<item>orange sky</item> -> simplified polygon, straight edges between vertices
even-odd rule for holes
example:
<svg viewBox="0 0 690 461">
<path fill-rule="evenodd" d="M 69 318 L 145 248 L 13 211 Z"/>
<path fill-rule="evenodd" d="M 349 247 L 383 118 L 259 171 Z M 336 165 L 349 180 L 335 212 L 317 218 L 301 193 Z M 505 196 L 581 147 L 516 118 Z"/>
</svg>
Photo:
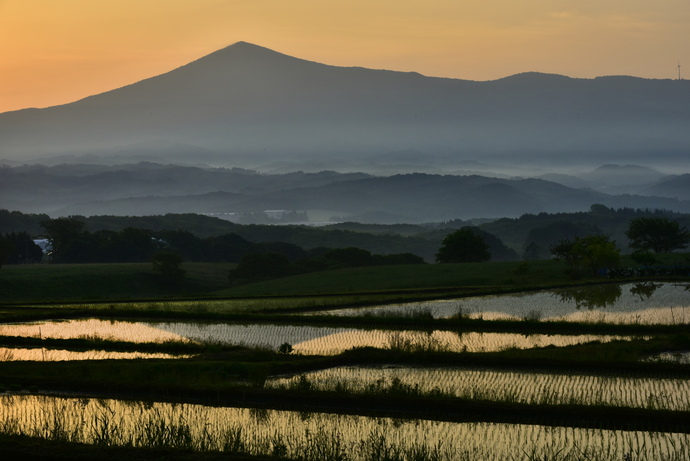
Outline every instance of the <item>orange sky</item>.
<svg viewBox="0 0 690 461">
<path fill-rule="evenodd" d="M 651 78 L 676 78 L 678 61 L 690 77 L 690 5 L 687 0 L 427 0 L 4 0 L 0 0 L 0 112 L 30 107 L 42 107 L 66 103 L 163 73 L 237 41 L 251 42 L 290 55 L 327 64 L 414 71 L 427 75 L 488 81 L 528 70 L 555 73 L 578 77 L 623 74 Z"/>
</svg>

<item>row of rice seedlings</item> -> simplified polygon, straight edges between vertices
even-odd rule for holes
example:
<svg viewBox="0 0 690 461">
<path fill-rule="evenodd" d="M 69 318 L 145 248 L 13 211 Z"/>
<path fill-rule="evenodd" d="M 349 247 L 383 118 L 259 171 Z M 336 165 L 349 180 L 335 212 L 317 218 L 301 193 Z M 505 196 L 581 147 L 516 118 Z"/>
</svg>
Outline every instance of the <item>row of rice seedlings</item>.
<svg viewBox="0 0 690 461">
<path fill-rule="evenodd" d="M 296 376 L 271 379 L 264 385 L 274 388 L 325 390 L 354 393 L 388 393 L 454 397 L 536 405 L 583 405 L 628 407 L 684 411 L 690 411 L 690 380 L 543 373 L 443 368 L 420 368 L 400 367 L 392 368 L 338 367 Z"/>
<path fill-rule="evenodd" d="M 112 400 L 70 399 L 53 397 L 0 395 L 0 432 L 7 434 L 21 434 L 53 440 L 87 443 L 108 446 L 161 447 L 205 451 L 209 450 L 258 455 L 276 455 L 298 460 L 487 460 L 636 460 L 678 461 L 690 459 L 690 435 L 686 434 L 633 431 L 620 431 L 487 423 L 454 423 L 367 417 L 235 408 L 219 408 L 188 404 L 143 403 Z"/>
<path fill-rule="evenodd" d="M 365 308 L 349 309 L 327 312 L 333 315 L 345 315 L 349 316 L 368 315 L 399 317 L 468 318 L 479 318 L 487 320 L 521 320 L 536 321 L 540 320 L 627 324 L 685 324 L 690 322 L 690 304 L 688 300 L 687 284 L 653 284 L 653 291 L 639 289 L 641 284 L 610 285 L 578 287 L 576 296 L 566 289 L 504 295 L 469 297 L 458 300 L 444 300 L 398 304 Z M 591 293 L 591 300 L 586 297 Z M 602 295 L 602 288 L 606 293 Z"/>
<path fill-rule="evenodd" d="M 437 330 L 432 332 L 371 330 L 343 328 L 290 325 L 171 322 L 141 322 L 107 321 L 95 319 L 42 322 L 26 324 L 0 325 L 0 335 L 65 339 L 80 338 L 96 340 L 124 341 L 143 343 L 161 343 L 167 341 L 213 343 L 267 348 L 275 350 L 286 342 L 292 345 L 294 353 L 306 355 L 336 355 L 346 350 L 358 347 L 369 347 L 391 349 L 408 352 L 419 351 L 485 352 L 516 348 L 522 349 L 551 346 L 565 346 L 595 341 L 606 342 L 626 338 L 617 336 L 581 335 L 525 335 L 510 333 L 461 333 Z"/>
<path fill-rule="evenodd" d="M 15 361 L 74 361 L 114 359 L 119 360 L 144 359 L 178 359 L 191 357 L 191 355 L 176 355 L 165 353 L 153 353 L 133 351 L 134 352 L 123 352 L 96 350 L 82 351 L 73 351 L 57 349 L 37 348 L 6 348 L 0 347 L 0 362 Z"/>
<path fill-rule="evenodd" d="M 548 320 L 595 323 L 619 324 L 638 325 L 687 325 L 690 321 L 690 305 L 675 305 L 677 306 L 659 307 L 638 310 L 630 312 L 581 311 L 572 313 L 558 318 L 552 318 Z"/>
</svg>

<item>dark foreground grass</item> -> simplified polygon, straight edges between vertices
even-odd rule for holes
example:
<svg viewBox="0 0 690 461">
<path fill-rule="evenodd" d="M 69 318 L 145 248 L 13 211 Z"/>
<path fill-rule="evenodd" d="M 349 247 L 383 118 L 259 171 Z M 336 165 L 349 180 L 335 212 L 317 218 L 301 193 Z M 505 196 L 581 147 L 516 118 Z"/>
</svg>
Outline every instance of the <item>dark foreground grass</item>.
<svg viewBox="0 0 690 461">
<path fill-rule="evenodd" d="M 462 287 L 482 287 L 494 289 L 506 289 L 518 287 L 568 284 L 574 281 L 565 273 L 564 266 L 556 261 L 534 261 L 529 263 L 519 262 L 499 262 L 479 263 L 382 266 L 335 270 L 282 278 L 233 287 L 219 291 L 215 295 L 224 296 L 261 296 L 269 294 L 288 295 L 337 293 L 350 293 L 392 290 L 417 290 L 444 289 Z"/>
<path fill-rule="evenodd" d="M 221 461 L 225 460 L 236 461 L 265 461 L 282 459 L 277 457 L 263 456 L 257 456 L 240 453 L 199 452 L 190 450 L 142 448 L 109 446 L 101 446 L 79 443 L 52 441 L 29 436 L 0 434 L 0 444 L 3 460 L 9 460 L 78 461 L 120 461 L 124 460 L 133 461 Z"/>
</svg>

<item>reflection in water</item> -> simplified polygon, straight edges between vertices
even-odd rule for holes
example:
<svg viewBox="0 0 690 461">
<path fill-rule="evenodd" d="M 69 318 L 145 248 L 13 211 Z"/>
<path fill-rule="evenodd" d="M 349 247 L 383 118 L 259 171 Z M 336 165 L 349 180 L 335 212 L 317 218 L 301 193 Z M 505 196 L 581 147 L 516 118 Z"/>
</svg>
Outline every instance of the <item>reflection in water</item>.
<svg viewBox="0 0 690 461">
<path fill-rule="evenodd" d="M 0 325 L 0 335 L 19 336 L 35 336 L 40 330 L 42 338 L 74 338 L 83 337 L 112 339 L 124 341 L 157 342 L 173 339 L 179 341 L 212 342 L 253 347 L 264 347 L 275 350 L 286 341 L 293 346 L 294 353 L 308 355 L 334 355 L 356 347 L 395 348 L 405 347 L 409 349 L 481 352 L 497 351 L 512 348 L 522 349 L 549 346 L 565 346 L 594 341 L 606 342 L 625 337 L 588 335 L 569 336 L 565 335 L 524 335 L 509 333 L 458 333 L 437 330 L 430 332 L 409 331 L 393 332 L 386 330 L 366 330 L 343 328 L 285 325 L 243 325 L 218 323 L 162 322 L 155 323 L 110 321 L 103 321 L 91 319 L 8 325 Z"/>
<path fill-rule="evenodd" d="M 561 302 L 566 302 L 570 303 L 574 302 L 577 309 L 581 309 L 585 308 L 591 310 L 597 308 L 605 308 L 615 303 L 620 297 L 622 293 L 621 286 L 616 284 L 607 284 L 605 285 L 597 285 L 581 287 L 576 287 L 557 290 L 554 292 L 555 296 L 559 297 Z"/>
<path fill-rule="evenodd" d="M 0 362 L 9 361 L 61 361 L 84 360 L 97 360 L 116 359 L 120 360 L 133 359 L 178 359 L 192 357 L 189 355 L 175 355 L 164 353 L 124 352 L 105 351 L 101 350 L 79 351 L 72 351 L 55 349 L 35 348 L 0 348 Z"/>
<path fill-rule="evenodd" d="M 661 284 L 656 284 L 650 281 L 648 282 L 644 282 L 638 283 L 630 287 L 630 292 L 635 295 L 639 296 L 641 301 L 651 298 L 655 291 L 663 285 Z"/>
<path fill-rule="evenodd" d="M 368 347 L 414 351 L 486 352 L 498 351 L 512 348 L 523 349 L 552 346 L 563 346 L 579 344 L 595 341 L 605 342 L 627 339 L 619 336 L 585 335 L 570 336 L 566 335 L 525 335 L 509 333 L 460 333 L 438 330 L 430 332 L 408 331 L 393 332 L 386 330 L 346 330 L 299 343 L 293 345 L 295 352 L 307 355 L 334 355 L 355 347 Z"/>
<path fill-rule="evenodd" d="M 602 405 L 684 411 L 690 411 L 690 380 L 640 378 L 490 370 L 482 370 L 463 368 L 365 367 L 337 367 L 289 377 L 271 379 L 266 383 L 266 387 L 297 387 L 306 381 L 316 390 L 348 390 L 352 392 L 383 391 L 394 386 L 425 394 L 441 394 L 460 398 L 515 402 L 534 405 Z"/>
<path fill-rule="evenodd" d="M 122 445 L 241 452 L 257 455 L 276 454 L 293 459 L 378 459 L 374 448 L 383 446 L 404 451 L 402 458 L 411 459 L 410 453 L 425 451 L 432 456 L 428 459 L 448 460 L 467 459 L 496 460 L 515 459 L 517 447 L 535 459 L 626 459 L 626 454 L 635 453 L 636 459 L 654 460 L 667 459 L 690 459 L 690 436 L 686 434 L 621 431 L 528 425 L 481 423 L 454 423 L 311 413 L 309 418 L 297 412 L 262 410 L 259 418 L 256 410 L 237 408 L 218 408 L 187 404 L 143 403 L 101 399 L 73 399 L 37 396 L 1 395 L 0 400 L 0 432 L 109 446 Z"/>
<path fill-rule="evenodd" d="M 15 336 L 39 338 L 70 339 L 97 339 L 115 341 L 142 342 L 152 342 L 159 343 L 167 341 L 181 341 L 186 342 L 190 340 L 181 336 L 155 327 L 145 322 L 131 322 L 111 320 L 87 319 L 78 319 L 74 320 L 54 321 L 46 321 L 17 324 L 0 324 L 0 336 Z"/>
<path fill-rule="evenodd" d="M 413 316 L 422 313 L 438 318 L 465 317 L 472 318 L 518 320 L 528 319 L 545 321 L 556 320 L 574 320 L 602 322 L 656 324 L 681 324 L 690 322 L 690 315 L 685 315 L 685 311 L 690 309 L 690 284 L 666 283 L 654 284 L 654 288 L 646 284 L 611 284 L 582 287 L 575 289 L 544 291 L 504 295 L 486 296 L 382 306 L 325 311 L 312 313 L 342 316 L 368 315 L 383 316 Z"/>
</svg>

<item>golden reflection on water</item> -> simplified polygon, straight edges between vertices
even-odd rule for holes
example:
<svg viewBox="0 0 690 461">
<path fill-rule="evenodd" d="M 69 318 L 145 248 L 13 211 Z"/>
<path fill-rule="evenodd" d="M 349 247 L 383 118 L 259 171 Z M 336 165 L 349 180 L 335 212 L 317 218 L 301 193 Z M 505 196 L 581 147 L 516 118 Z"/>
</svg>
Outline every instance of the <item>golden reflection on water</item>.
<svg viewBox="0 0 690 461">
<path fill-rule="evenodd" d="M 385 390 L 394 384 L 423 393 L 440 392 L 446 395 L 462 398 L 506 401 L 532 404 L 569 405 L 603 405 L 684 411 L 690 411 L 690 380 L 597 376 L 593 375 L 542 373 L 459 368 L 367 367 L 337 367 L 296 376 L 272 379 L 266 383 L 266 387 L 289 387 L 297 385 L 303 375 L 318 390 L 348 389 L 358 392 L 375 389 Z"/>
<path fill-rule="evenodd" d="M 564 458 L 566 454 L 580 455 L 580 459 L 624 459 L 625 453 L 635 453 L 638 459 L 653 460 L 672 455 L 679 459 L 690 459 L 690 437 L 686 434 L 617 431 L 531 425 L 480 423 L 455 423 L 279 411 L 238 408 L 219 408 L 188 404 L 145 403 L 100 399 L 82 399 L 39 396 L 0 395 L 0 431 L 60 440 L 111 445 L 160 446 L 164 444 L 192 449 L 215 450 L 232 449 L 257 455 L 270 453 L 280 447 L 286 457 L 296 457 L 310 446 L 317 445 L 320 450 L 326 450 L 338 442 L 352 460 L 364 459 L 371 449 L 372 441 L 379 435 L 385 438 L 386 443 L 405 448 L 424 446 L 430 449 L 439 448 L 439 458 L 444 460 L 471 459 L 493 460 L 522 458 L 521 452 L 537 455 L 540 459 L 551 459 L 557 453 Z"/>
<path fill-rule="evenodd" d="M 355 347 L 389 348 L 404 345 L 417 349 L 478 352 L 483 351 L 496 351 L 511 348 L 521 349 L 550 346 L 564 346 L 594 341 L 606 342 L 625 338 L 614 336 L 580 335 L 524 335 L 509 333 L 457 333 L 437 330 L 430 333 L 411 331 L 392 332 L 388 330 L 364 330 L 343 328 L 283 325 L 248 325 L 217 323 L 164 322 L 154 323 L 111 321 L 89 319 L 52 322 L 39 322 L 28 324 L 0 325 L 0 335 L 51 338 L 97 338 L 111 340 L 145 342 L 182 341 L 213 342 L 254 347 L 264 347 L 275 350 L 286 341 L 292 345 L 295 353 L 307 355 L 334 355 Z"/>
<path fill-rule="evenodd" d="M 475 332 L 463 333 L 436 330 L 430 333 L 411 331 L 392 332 L 387 330 L 351 330 L 332 334 L 293 345 L 295 352 L 305 354 L 312 354 L 333 355 L 355 347 L 393 348 L 398 347 L 427 350 L 443 350 L 457 352 L 487 352 L 498 351 L 512 348 L 523 349 L 552 346 L 565 346 L 585 343 L 594 341 L 607 342 L 626 338 L 618 336 L 586 335 L 544 335 L 540 334 L 526 335 L 510 333 L 479 333 Z"/>
<path fill-rule="evenodd" d="M 73 351 L 53 349 L 35 348 L 4 348 L 0 347 L 0 361 L 62 361 L 85 360 L 97 360 L 116 359 L 120 360 L 133 359 L 178 359 L 191 357 L 191 355 L 175 355 L 163 353 L 129 352 L 123 352 L 96 350 L 86 351 Z"/>
<path fill-rule="evenodd" d="M 7 336 L 15 336 L 39 338 L 72 339 L 76 338 L 99 339 L 115 341 L 142 342 L 189 341 L 189 339 L 173 333 L 153 327 L 141 322 L 130 322 L 93 319 L 80 319 L 74 320 L 39 322 L 19 324 L 0 324 L 0 335 Z"/>
</svg>

